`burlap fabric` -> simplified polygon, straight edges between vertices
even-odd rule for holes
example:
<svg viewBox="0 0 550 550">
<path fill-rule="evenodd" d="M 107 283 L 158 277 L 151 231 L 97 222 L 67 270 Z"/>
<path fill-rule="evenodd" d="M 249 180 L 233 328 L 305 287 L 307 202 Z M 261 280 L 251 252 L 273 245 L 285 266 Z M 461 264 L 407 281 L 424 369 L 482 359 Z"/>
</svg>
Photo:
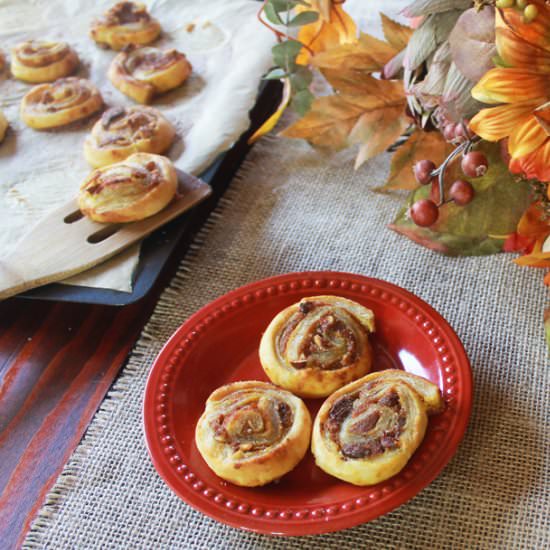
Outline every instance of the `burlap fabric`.
<svg viewBox="0 0 550 550">
<path fill-rule="evenodd" d="M 163 294 L 124 371 L 109 394 L 39 514 L 26 541 L 25 548 L 311 548 L 549 548 L 548 356 L 544 342 L 542 312 L 547 298 L 539 271 L 515 267 L 509 255 L 474 258 L 448 258 L 422 248 L 385 228 L 397 210 L 400 200 L 370 190 L 387 176 L 389 156 L 383 155 L 354 173 L 349 152 L 328 158 L 303 143 L 269 138 L 256 145 L 217 212 L 213 214 L 169 288 Z M 475 402 L 469 430 L 455 457 L 437 479 L 410 502 L 377 521 L 337 533 L 313 537 L 283 539 L 252 534 L 219 524 L 188 507 L 165 486 L 152 466 L 143 442 L 141 408 L 146 377 L 154 357 L 175 329 L 198 308 L 231 289 L 257 279 L 284 272 L 316 269 L 344 270 L 382 278 L 411 290 L 439 310 L 454 325 L 470 356 L 475 378 Z"/>
</svg>

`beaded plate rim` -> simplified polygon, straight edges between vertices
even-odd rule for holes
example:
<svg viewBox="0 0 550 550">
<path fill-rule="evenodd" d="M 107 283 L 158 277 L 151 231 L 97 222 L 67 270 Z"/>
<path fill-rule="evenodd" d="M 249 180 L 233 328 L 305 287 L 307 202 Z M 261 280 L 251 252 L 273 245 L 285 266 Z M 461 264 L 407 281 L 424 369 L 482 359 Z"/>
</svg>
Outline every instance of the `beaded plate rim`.
<svg viewBox="0 0 550 550">
<path fill-rule="evenodd" d="M 146 384 L 143 408 L 145 438 L 150 457 L 157 471 L 172 490 L 187 503 L 210 517 L 232 526 L 265 534 L 294 535 L 317 534 L 339 530 L 375 519 L 409 500 L 432 481 L 451 459 L 464 435 L 471 413 L 473 384 L 470 364 L 462 343 L 447 321 L 434 309 L 411 292 L 389 282 L 352 273 L 324 271 L 290 273 L 256 281 L 233 290 L 204 306 L 179 327 L 164 346 L 154 362 Z M 443 371 L 443 392 L 447 407 L 430 444 L 422 443 L 409 463 L 399 474 L 376 486 L 366 487 L 364 496 L 333 503 L 328 506 L 311 506 L 303 505 L 268 508 L 231 496 L 230 492 L 209 486 L 185 462 L 178 450 L 172 431 L 169 418 L 171 381 L 200 338 L 231 312 L 282 294 L 304 296 L 311 292 L 335 293 L 339 290 L 367 295 L 368 299 L 389 303 L 406 315 L 425 333 L 440 358 Z"/>
</svg>

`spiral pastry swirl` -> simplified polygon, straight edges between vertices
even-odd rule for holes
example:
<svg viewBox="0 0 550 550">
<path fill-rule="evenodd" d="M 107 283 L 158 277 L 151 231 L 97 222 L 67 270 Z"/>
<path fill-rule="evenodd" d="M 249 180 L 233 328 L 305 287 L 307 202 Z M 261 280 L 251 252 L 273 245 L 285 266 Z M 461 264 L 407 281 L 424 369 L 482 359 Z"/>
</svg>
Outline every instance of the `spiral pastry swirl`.
<svg viewBox="0 0 550 550">
<path fill-rule="evenodd" d="M 279 478 L 294 468 L 307 452 L 311 433 L 311 418 L 303 402 L 297 397 L 268 383 L 253 381 L 232 383 L 215 390 L 207 400 L 205 409 L 196 426 L 195 437 L 197 448 L 208 465 L 218 476 L 240 486 L 261 486 Z"/>
<path fill-rule="evenodd" d="M 87 160 L 93 167 L 99 167 L 118 162 L 125 159 L 133 153 L 142 152 L 159 154 L 165 152 L 172 144 L 175 134 L 175 129 L 159 111 L 151 107 L 141 106 L 115 107 L 107 110 L 93 127 L 91 133 L 86 139 L 84 145 L 84 153 Z"/>
<path fill-rule="evenodd" d="M 280 312 L 271 322 L 262 337 L 259 350 L 260 361 L 265 372 L 272 382 L 303 397 L 324 397 L 349 382 L 366 374 L 371 369 L 372 357 L 369 334 L 374 331 L 374 317 L 372 311 L 353 301 L 337 296 L 317 296 L 304 299 Z"/>
<path fill-rule="evenodd" d="M 100 92 L 92 83 L 87 80 L 74 77 L 62 78 L 50 84 L 43 84 L 33 87 L 22 99 L 20 111 L 22 120 L 30 127 L 38 129 L 44 129 L 58 127 L 85 118 L 101 109 L 103 102 Z"/>
<path fill-rule="evenodd" d="M 159 36 L 161 29 L 159 22 L 150 16 L 144 4 L 131 2 L 118 2 L 101 17 L 93 22 L 90 34 L 93 40 L 101 46 L 119 50 L 130 44 L 137 45 L 143 45 L 150 44 Z"/>
<path fill-rule="evenodd" d="M 14 77 L 27 82 L 38 83 L 51 82 L 73 73 L 78 65 L 78 57 L 72 48 L 65 42 L 52 42 L 29 40 L 12 48 L 11 65 L 11 71 Z"/>
<path fill-rule="evenodd" d="M 144 104 L 150 103 L 154 96 L 168 91 L 181 85 L 188 77 L 191 72 L 191 65 L 183 54 L 174 49 L 165 51 L 155 48 L 147 47 L 120 52 L 113 60 L 109 69 L 108 75 L 113 85 L 123 93 L 138 102 Z"/>
<path fill-rule="evenodd" d="M 0 112 L 0 142 L 1 144 L 4 139 L 5 135 L 9 124 L 5 116 L 1 110 Z"/>
<path fill-rule="evenodd" d="M 443 401 L 437 386 L 425 379 L 399 370 L 391 369 L 370 374 L 343 387 L 328 398 L 321 407 L 314 422 L 312 441 L 312 449 L 317 465 L 327 473 L 345 481 L 358 485 L 373 485 L 394 476 L 404 467 L 423 439 L 427 427 L 428 415 L 438 412 L 443 408 Z"/>
<path fill-rule="evenodd" d="M 96 169 L 82 184 L 78 197 L 78 205 L 83 214 L 96 221 L 107 223 L 121 223 L 135 221 L 146 218 L 155 214 L 164 208 L 172 200 L 176 193 L 178 180 L 175 168 L 169 159 L 158 155 L 143 153 L 135 153 L 122 162 Z"/>
</svg>

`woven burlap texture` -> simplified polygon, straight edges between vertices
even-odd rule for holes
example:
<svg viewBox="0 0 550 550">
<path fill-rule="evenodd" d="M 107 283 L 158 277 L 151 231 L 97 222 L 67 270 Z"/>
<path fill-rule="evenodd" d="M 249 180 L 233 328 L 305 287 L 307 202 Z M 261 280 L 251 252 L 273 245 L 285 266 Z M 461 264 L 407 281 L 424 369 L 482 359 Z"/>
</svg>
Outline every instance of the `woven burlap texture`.
<svg viewBox="0 0 550 550">
<path fill-rule="evenodd" d="M 54 488 L 26 540 L 26 548 L 298 548 L 321 547 L 345 549 L 368 548 L 541 548 L 550 546 L 549 527 L 548 362 L 541 315 L 547 298 L 539 271 L 515 266 L 509 255 L 469 258 L 448 258 L 422 248 L 386 228 L 399 206 L 399 199 L 371 191 L 387 175 L 389 156 L 384 154 L 354 173 L 351 155 L 345 152 L 329 159 L 304 143 L 268 138 L 256 145 L 217 211 L 211 217 L 169 288 L 164 292 L 129 361 Z M 475 402 L 469 429 L 458 451 L 439 478 L 408 503 L 379 520 L 337 533 L 312 537 L 284 539 L 252 534 L 222 525 L 191 509 L 170 491 L 153 468 L 144 445 L 141 408 L 146 378 L 155 356 L 175 329 L 193 312 L 225 292 L 256 279 L 287 272 L 316 269 L 343 270 L 386 279 L 417 294 L 441 312 L 458 332 L 471 359 L 475 383 Z"/>
</svg>

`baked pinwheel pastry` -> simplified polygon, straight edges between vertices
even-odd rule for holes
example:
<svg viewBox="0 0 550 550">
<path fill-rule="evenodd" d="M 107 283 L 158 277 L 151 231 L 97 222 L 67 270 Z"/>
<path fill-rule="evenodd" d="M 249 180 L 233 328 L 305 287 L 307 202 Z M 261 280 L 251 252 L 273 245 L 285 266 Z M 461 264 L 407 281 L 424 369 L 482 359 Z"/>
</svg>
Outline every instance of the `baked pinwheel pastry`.
<svg viewBox="0 0 550 550">
<path fill-rule="evenodd" d="M 0 143 L 2 142 L 5 136 L 8 126 L 8 122 L 5 116 L 1 110 L 0 112 Z"/>
<path fill-rule="evenodd" d="M 372 362 L 372 353 L 368 335 L 374 331 L 374 316 L 371 310 L 353 301 L 337 296 L 316 296 L 303 299 L 280 312 L 271 322 L 262 337 L 259 350 L 259 355 L 262 366 L 267 375 L 272 382 L 303 397 L 325 397 L 347 383 L 364 375 L 370 370 Z"/>
<path fill-rule="evenodd" d="M 78 64 L 78 56 L 66 42 L 51 42 L 30 40 L 13 47 L 11 51 L 11 72 L 15 78 L 32 83 L 50 82 L 69 75 L 74 72 Z"/>
<path fill-rule="evenodd" d="M 103 102 L 100 92 L 90 81 L 75 77 L 62 78 L 50 84 L 43 84 L 33 87 L 22 99 L 20 111 L 22 120 L 29 126 L 36 129 L 46 129 L 61 126 L 85 118 L 101 109 Z"/>
<path fill-rule="evenodd" d="M 397 474 L 406 464 L 423 439 L 427 427 L 428 415 L 439 412 L 443 407 L 443 399 L 437 386 L 425 379 L 402 371 L 392 369 L 373 373 L 351 383 L 337 391 L 324 402 L 315 419 L 312 438 L 312 449 L 317 465 L 326 473 L 359 486 L 376 484 Z"/>
<path fill-rule="evenodd" d="M 115 50 L 120 50 L 129 44 L 142 45 L 151 43 L 159 36 L 161 29 L 159 22 L 150 16 L 144 4 L 131 2 L 118 2 L 101 17 L 93 22 L 90 34 L 94 41 L 105 47 L 109 47 Z"/>
<path fill-rule="evenodd" d="M 165 157 L 146 153 L 135 153 L 122 162 L 96 169 L 82 184 L 78 197 L 78 205 L 83 214 L 96 221 L 107 223 L 120 223 L 140 220 L 155 214 L 167 206 L 176 194 L 178 181 L 175 168 L 171 161 Z"/>
<path fill-rule="evenodd" d="M 191 65 L 183 54 L 174 49 L 165 51 L 155 48 L 147 47 L 120 52 L 113 60 L 108 71 L 108 75 L 113 85 L 123 93 L 138 102 L 143 104 L 150 103 L 154 96 L 168 91 L 181 85 L 188 77 L 191 72 Z"/>
<path fill-rule="evenodd" d="M 215 390 L 207 400 L 205 409 L 196 426 L 195 437 L 197 448 L 209 467 L 220 477 L 241 486 L 261 486 L 279 478 L 294 468 L 303 457 L 308 449 L 311 433 L 311 419 L 308 411 L 301 399 L 268 383 L 253 381 L 232 383 Z"/>
<path fill-rule="evenodd" d="M 171 123 L 157 110 L 151 107 L 141 106 L 134 106 L 130 107 L 116 107 L 106 110 L 93 127 L 91 133 L 86 139 L 84 145 L 84 152 L 86 160 L 94 167 L 99 167 L 118 162 L 125 159 L 133 153 L 142 152 L 159 154 L 167 150 L 172 144 L 175 134 L 175 130 Z"/>
</svg>

